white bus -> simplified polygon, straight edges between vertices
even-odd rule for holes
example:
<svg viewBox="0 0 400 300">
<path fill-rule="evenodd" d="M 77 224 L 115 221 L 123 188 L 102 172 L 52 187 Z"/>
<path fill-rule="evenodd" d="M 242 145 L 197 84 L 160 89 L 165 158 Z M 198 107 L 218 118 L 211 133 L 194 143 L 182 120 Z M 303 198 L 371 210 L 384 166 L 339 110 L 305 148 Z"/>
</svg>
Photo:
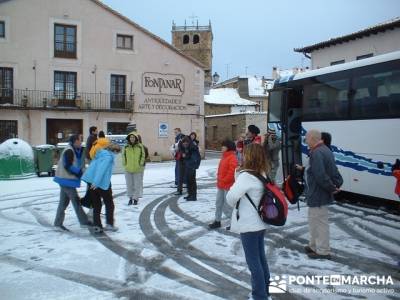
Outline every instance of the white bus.
<svg viewBox="0 0 400 300">
<path fill-rule="evenodd" d="M 396 180 L 392 175 L 391 168 L 396 159 L 400 159 L 400 51 L 374 57 L 319 69 L 277 79 L 270 93 L 268 123 L 278 123 L 282 131 L 282 149 L 283 175 L 287 176 L 294 164 L 306 162 L 308 150 L 302 139 L 308 129 L 316 129 L 330 133 L 332 137 L 332 147 L 338 167 L 344 179 L 342 190 L 351 193 L 389 200 L 399 201 L 399 197 L 394 193 Z"/>
</svg>

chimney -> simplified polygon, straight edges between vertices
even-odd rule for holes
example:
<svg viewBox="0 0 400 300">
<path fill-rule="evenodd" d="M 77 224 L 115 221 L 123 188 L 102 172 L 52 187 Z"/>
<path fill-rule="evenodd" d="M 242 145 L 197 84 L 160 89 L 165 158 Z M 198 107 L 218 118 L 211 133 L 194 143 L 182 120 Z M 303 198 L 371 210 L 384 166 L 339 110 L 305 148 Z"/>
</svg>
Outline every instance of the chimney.
<svg viewBox="0 0 400 300">
<path fill-rule="evenodd" d="M 276 66 L 273 66 L 272 71 L 272 79 L 274 80 L 278 78 L 279 77 L 278 73 L 277 68 Z"/>
</svg>

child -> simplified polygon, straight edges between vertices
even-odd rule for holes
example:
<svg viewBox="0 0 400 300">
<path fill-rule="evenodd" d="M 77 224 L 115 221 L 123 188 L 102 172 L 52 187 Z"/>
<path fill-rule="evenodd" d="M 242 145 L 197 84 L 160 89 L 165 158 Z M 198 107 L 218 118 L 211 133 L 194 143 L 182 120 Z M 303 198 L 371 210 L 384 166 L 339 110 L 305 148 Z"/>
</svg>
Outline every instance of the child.
<svg viewBox="0 0 400 300">
<path fill-rule="evenodd" d="M 226 195 L 230 188 L 234 183 L 234 176 L 238 163 L 235 153 L 236 147 L 234 142 L 230 140 L 226 140 L 222 142 L 222 155 L 221 159 L 219 163 L 217 175 L 217 189 L 216 202 L 215 221 L 207 226 L 211 229 L 221 228 L 221 220 L 223 207 L 226 200 Z"/>
</svg>

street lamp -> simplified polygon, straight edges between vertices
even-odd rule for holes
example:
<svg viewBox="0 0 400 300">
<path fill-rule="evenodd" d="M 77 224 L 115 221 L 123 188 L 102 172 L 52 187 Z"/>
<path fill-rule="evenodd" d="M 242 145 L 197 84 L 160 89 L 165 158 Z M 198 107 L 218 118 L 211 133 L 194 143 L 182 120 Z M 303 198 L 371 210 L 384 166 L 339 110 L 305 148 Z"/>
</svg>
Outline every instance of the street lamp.
<svg viewBox="0 0 400 300">
<path fill-rule="evenodd" d="M 216 72 L 215 72 L 212 77 L 213 85 L 214 85 L 219 81 L 220 77 L 220 75 Z"/>
</svg>

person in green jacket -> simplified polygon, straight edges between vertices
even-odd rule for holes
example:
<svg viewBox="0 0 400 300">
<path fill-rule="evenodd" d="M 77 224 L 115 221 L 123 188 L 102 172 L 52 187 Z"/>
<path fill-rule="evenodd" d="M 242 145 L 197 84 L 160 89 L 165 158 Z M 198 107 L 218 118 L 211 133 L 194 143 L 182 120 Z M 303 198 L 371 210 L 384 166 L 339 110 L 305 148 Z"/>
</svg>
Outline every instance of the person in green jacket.
<svg viewBox="0 0 400 300">
<path fill-rule="evenodd" d="M 145 151 L 143 145 L 139 142 L 138 133 L 134 131 L 129 133 L 126 139 L 128 141 L 127 145 L 123 148 L 122 157 L 122 163 L 124 167 L 125 171 L 125 176 L 127 188 L 127 194 L 129 198 L 128 205 L 137 205 L 139 200 L 143 195 L 143 183 L 142 178 L 144 170 L 145 160 Z"/>
</svg>

